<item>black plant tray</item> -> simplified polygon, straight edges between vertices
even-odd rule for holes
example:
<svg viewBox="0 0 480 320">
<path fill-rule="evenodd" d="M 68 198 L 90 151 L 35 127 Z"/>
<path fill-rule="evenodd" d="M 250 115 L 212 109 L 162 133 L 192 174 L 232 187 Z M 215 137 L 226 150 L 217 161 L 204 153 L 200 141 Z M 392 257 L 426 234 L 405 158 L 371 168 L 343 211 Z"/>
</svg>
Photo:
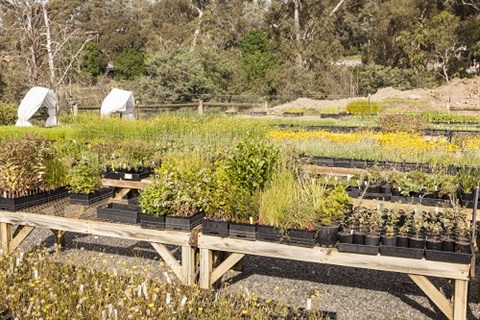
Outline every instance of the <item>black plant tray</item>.
<svg viewBox="0 0 480 320">
<path fill-rule="evenodd" d="M 108 179 L 112 179 L 116 180 L 120 179 L 119 174 L 118 172 L 108 171 L 104 174 L 104 178 Z"/>
<path fill-rule="evenodd" d="M 391 196 L 390 194 L 380 193 L 365 193 L 363 197 L 365 199 L 380 199 L 385 201 L 389 201 L 391 200 Z M 360 193 L 361 195 L 361 192 Z"/>
<path fill-rule="evenodd" d="M 471 263 L 472 259 L 472 254 L 467 254 L 465 253 L 455 252 L 437 251 L 431 250 L 426 250 L 426 259 L 428 260 L 439 261 L 455 263 L 462 264 L 467 264 Z"/>
<path fill-rule="evenodd" d="M 35 194 L 29 195 L 16 198 L 6 198 L 0 197 L 0 209 L 10 211 L 16 211 L 24 209 L 28 207 L 45 203 L 48 201 L 47 192 L 42 192 Z"/>
<path fill-rule="evenodd" d="M 153 172 L 153 170 L 149 168 L 147 170 L 147 168 L 139 172 L 120 172 L 118 173 L 119 177 L 119 179 L 123 180 L 140 181 L 145 178 L 149 177 Z"/>
<path fill-rule="evenodd" d="M 67 197 L 69 193 L 67 187 L 62 187 L 55 189 L 47 192 L 47 198 L 48 202 L 49 202 L 61 199 Z"/>
<path fill-rule="evenodd" d="M 273 226 L 265 225 L 257 225 L 257 240 L 271 242 L 276 242 L 278 243 L 282 241 L 283 237 L 283 236 L 279 229 Z"/>
<path fill-rule="evenodd" d="M 221 237 L 228 237 L 229 233 L 229 221 L 216 220 L 204 219 L 202 223 L 202 232 L 205 236 L 206 235 Z"/>
<path fill-rule="evenodd" d="M 160 216 L 148 214 L 139 213 L 139 222 L 141 227 L 144 228 L 148 229 L 165 230 L 165 216 L 163 215 Z"/>
<path fill-rule="evenodd" d="M 198 213 L 189 217 L 173 216 L 167 215 L 165 218 L 165 230 L 185 231 L 189 232 L 190 231 L 197 226 L 201 224 L 203 219 L 204 215 L 203 213 Z"/>
<path fill-rule="evenodd" d="M 96 202 L 112 197 L 113 193 L 113 188 L 104 188 L 102 189 L 101 189 L 96 192 L 88 194 L 76 193 L 69 193 L 70 203 L 74 204 L 89 205 L 90 205 Z"/>
<path fill-rule="evenodd" d="M 315 231 L 311 231 L 300 229 L 288 229 L 287 234 L 287 235 L 284 240 L 286 244 L 299 246 L 306 247 L 310 247 L 310 248 L 315 246 L 317 242 L 317 234 Z"/>
<path fill-rule="evenodd" d="M 234 238 L 246 240 L 256 240 L 256 225 L 253 224 L 239 223 L 230 222 L 229 227 L 229 236 L 230 238 Z"/>
<path fill-rule="evenodd" d="M 390 256 L 400 257 L 404 258 L 421 259 L 423 258 L 425 250 L 424 249 L 420 249 L 401 247 L 386 246 L 380 245 L 380 253 L 381 255 Z"/>
<path fill-rule="evenodd" d="M 97 208 L 97 218 L 101 219 L 114 221 L 135 224 L 139 223 L 139 211 L 133 210 L 127 205 L 115 203 L 111 203 L 106 206 L 100 207 Z"/>
<path fill-rule="evenodd" d="M 128 205 L 131 209 L 135 210 L 139 210 L 137 211 L 141 212 L 141 207 L 140 207 L 138 202 L 139 198 L 137 195 L 136 197 L 130 198 L 126 201 L 128 201 Z"/>
<path fill-rule="evenodd" d="M 391 200 L 392 202 L 408 204 L 419 204 L 421 199 L 417 197 L 403 196 L 401 196 L 391 195 Z"/>
<path fill-rule="evenodd" d="M 339 252 L 343 252 L 354 253 L 370 255 L 377 255 L 380 247 L 376 246 L 362 245 L 357 244 L 341 243 L 337 243 L 337 248 Z"/>
<path fill-rule="evenodd" d="M 284 112 L 282 115 L 285 117 L 301 117 L 305 114 L 302 112 Z"/>
</svg>

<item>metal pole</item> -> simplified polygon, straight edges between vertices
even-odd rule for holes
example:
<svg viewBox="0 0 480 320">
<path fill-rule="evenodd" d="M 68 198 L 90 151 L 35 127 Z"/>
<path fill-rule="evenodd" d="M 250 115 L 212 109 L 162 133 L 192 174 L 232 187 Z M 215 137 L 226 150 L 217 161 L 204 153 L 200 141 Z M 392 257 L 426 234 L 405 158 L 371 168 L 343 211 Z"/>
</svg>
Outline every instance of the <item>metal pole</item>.
<svg viewBox="0 0 480 320">
<path fill-rule="evenodd" d="M 472 238 L 471 236 L 472 241 L 474 241 L 476 234 L 476 228 L 477 214 L 477 210 L 479 195 L 480 175 L 477 179 L 477 184 L 475 189 L 474 202 L 472 217 L 472 224 L 473 222 L 472 231 Z"/>
</svg>

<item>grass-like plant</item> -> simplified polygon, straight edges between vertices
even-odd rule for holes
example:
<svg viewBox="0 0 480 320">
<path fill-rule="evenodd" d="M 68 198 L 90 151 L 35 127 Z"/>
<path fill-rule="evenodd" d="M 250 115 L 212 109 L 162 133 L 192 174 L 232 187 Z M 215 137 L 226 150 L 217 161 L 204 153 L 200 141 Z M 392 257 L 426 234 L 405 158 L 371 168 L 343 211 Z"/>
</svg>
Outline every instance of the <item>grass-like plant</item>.
<svg viewBox="0 0 480 320">
<path fill-rule="evenodd" d="M 248 319 L 266 320 L 274 318 L 287 318 L 287 316 L 300 316 L 300 311 L 267 298 L 262 299 L 253 293 L 244 296 L 199 289 L 197 286 L 182 286 L 166 283 L 138 273 L 133 273 L 131 269 L 121 270 L 118 264 L 99 254 L 97 269 L 82 267 L 60 261 L 58 252 L 40 248 L 25 254 L 17 252 L 12 256 L 0 255 L 0 318 L 35 319 L 165 319 L 231 319 L 235 320 Z M 325 319 L 320 311 L 312 310 L 302 315 L 302 319 Z"/>
</svg>

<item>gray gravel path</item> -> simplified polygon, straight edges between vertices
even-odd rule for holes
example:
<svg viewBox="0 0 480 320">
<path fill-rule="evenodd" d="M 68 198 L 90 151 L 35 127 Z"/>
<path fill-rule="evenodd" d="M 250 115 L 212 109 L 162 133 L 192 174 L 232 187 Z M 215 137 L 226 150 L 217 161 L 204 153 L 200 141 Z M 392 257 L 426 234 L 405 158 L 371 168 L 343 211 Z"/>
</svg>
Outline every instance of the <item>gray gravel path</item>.
<svg viewBox="0 0 480 320">
<path fill-rule="evenodd" d="M 248 256 L 245 260 L 243 272 L 230 272 L 224 277 L 225 285 L 222 290 L 246 294 L 256 294 L 261 298 L 277 300 L 294 307 L 306 307 L 307 299 L 311 299 L 313 306 L 325 310 L 338 312 L 339 319 L 371 320 L 376 319 L 432 319 L 439 320 L 446 319 L 441 312 L 406 275 L 388 272 L 334 266 L 252 256 Z M 163 263 L 159 256 L 148 243 L 114 238 L 91 236 L 80 234 L 66 233 L 66 246 L 60 255 L 65 261 L 96 268 L 115 269 L 121 272 L 145 274 L 161 281 L 167 281 L 167 276 L 174 281 L 175 277 Z M 477 262 L 477 279 L 470 282 L 467 316 L 469 320 L 480 319 L 480 308 L 477 303 L 480 266 Z M 52 247 L 54 238 L 49 230 L 36 228 L 19 248 L 26 251 L 30 246 L 41 244 Z M 449 296 L 451 287 L 446 279 L 430 279 Z M 180 260 L 180 250 L 175 254 Z"/>
</svg>

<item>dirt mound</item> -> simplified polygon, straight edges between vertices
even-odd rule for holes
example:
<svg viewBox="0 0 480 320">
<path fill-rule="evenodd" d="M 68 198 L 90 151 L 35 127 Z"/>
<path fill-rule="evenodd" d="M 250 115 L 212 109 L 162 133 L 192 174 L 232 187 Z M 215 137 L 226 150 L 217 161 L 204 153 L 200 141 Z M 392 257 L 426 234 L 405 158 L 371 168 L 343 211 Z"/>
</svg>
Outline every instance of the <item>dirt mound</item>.
<svg viewBox="0 0 480 320">
<path fill-rule="evenodd" d="M 476 77 L 469 79 L 454 79 L 449 83 L 433 89 L 417 89 L 402 91 L 389 87 L 380 89 L 374 94 L 369 97 L 373 101 L 383 102 L 383 106 L 390 111 L 400 111 L 400 109 L 406 111 L 431 111 L 480 112 L 480 77 Z M 330 111 L 343 110 L 349 102 L 360 99 L 368 99 L 368 97 L 350 97 L 352 98 L 329 100 L 317 100 L 306 98 L 302 98 L 280 105 L 276 106 L 272 109 L 272 113 L 281 113 L 292 108 L 301 108 L 326 110 Z"/>
</svg>

